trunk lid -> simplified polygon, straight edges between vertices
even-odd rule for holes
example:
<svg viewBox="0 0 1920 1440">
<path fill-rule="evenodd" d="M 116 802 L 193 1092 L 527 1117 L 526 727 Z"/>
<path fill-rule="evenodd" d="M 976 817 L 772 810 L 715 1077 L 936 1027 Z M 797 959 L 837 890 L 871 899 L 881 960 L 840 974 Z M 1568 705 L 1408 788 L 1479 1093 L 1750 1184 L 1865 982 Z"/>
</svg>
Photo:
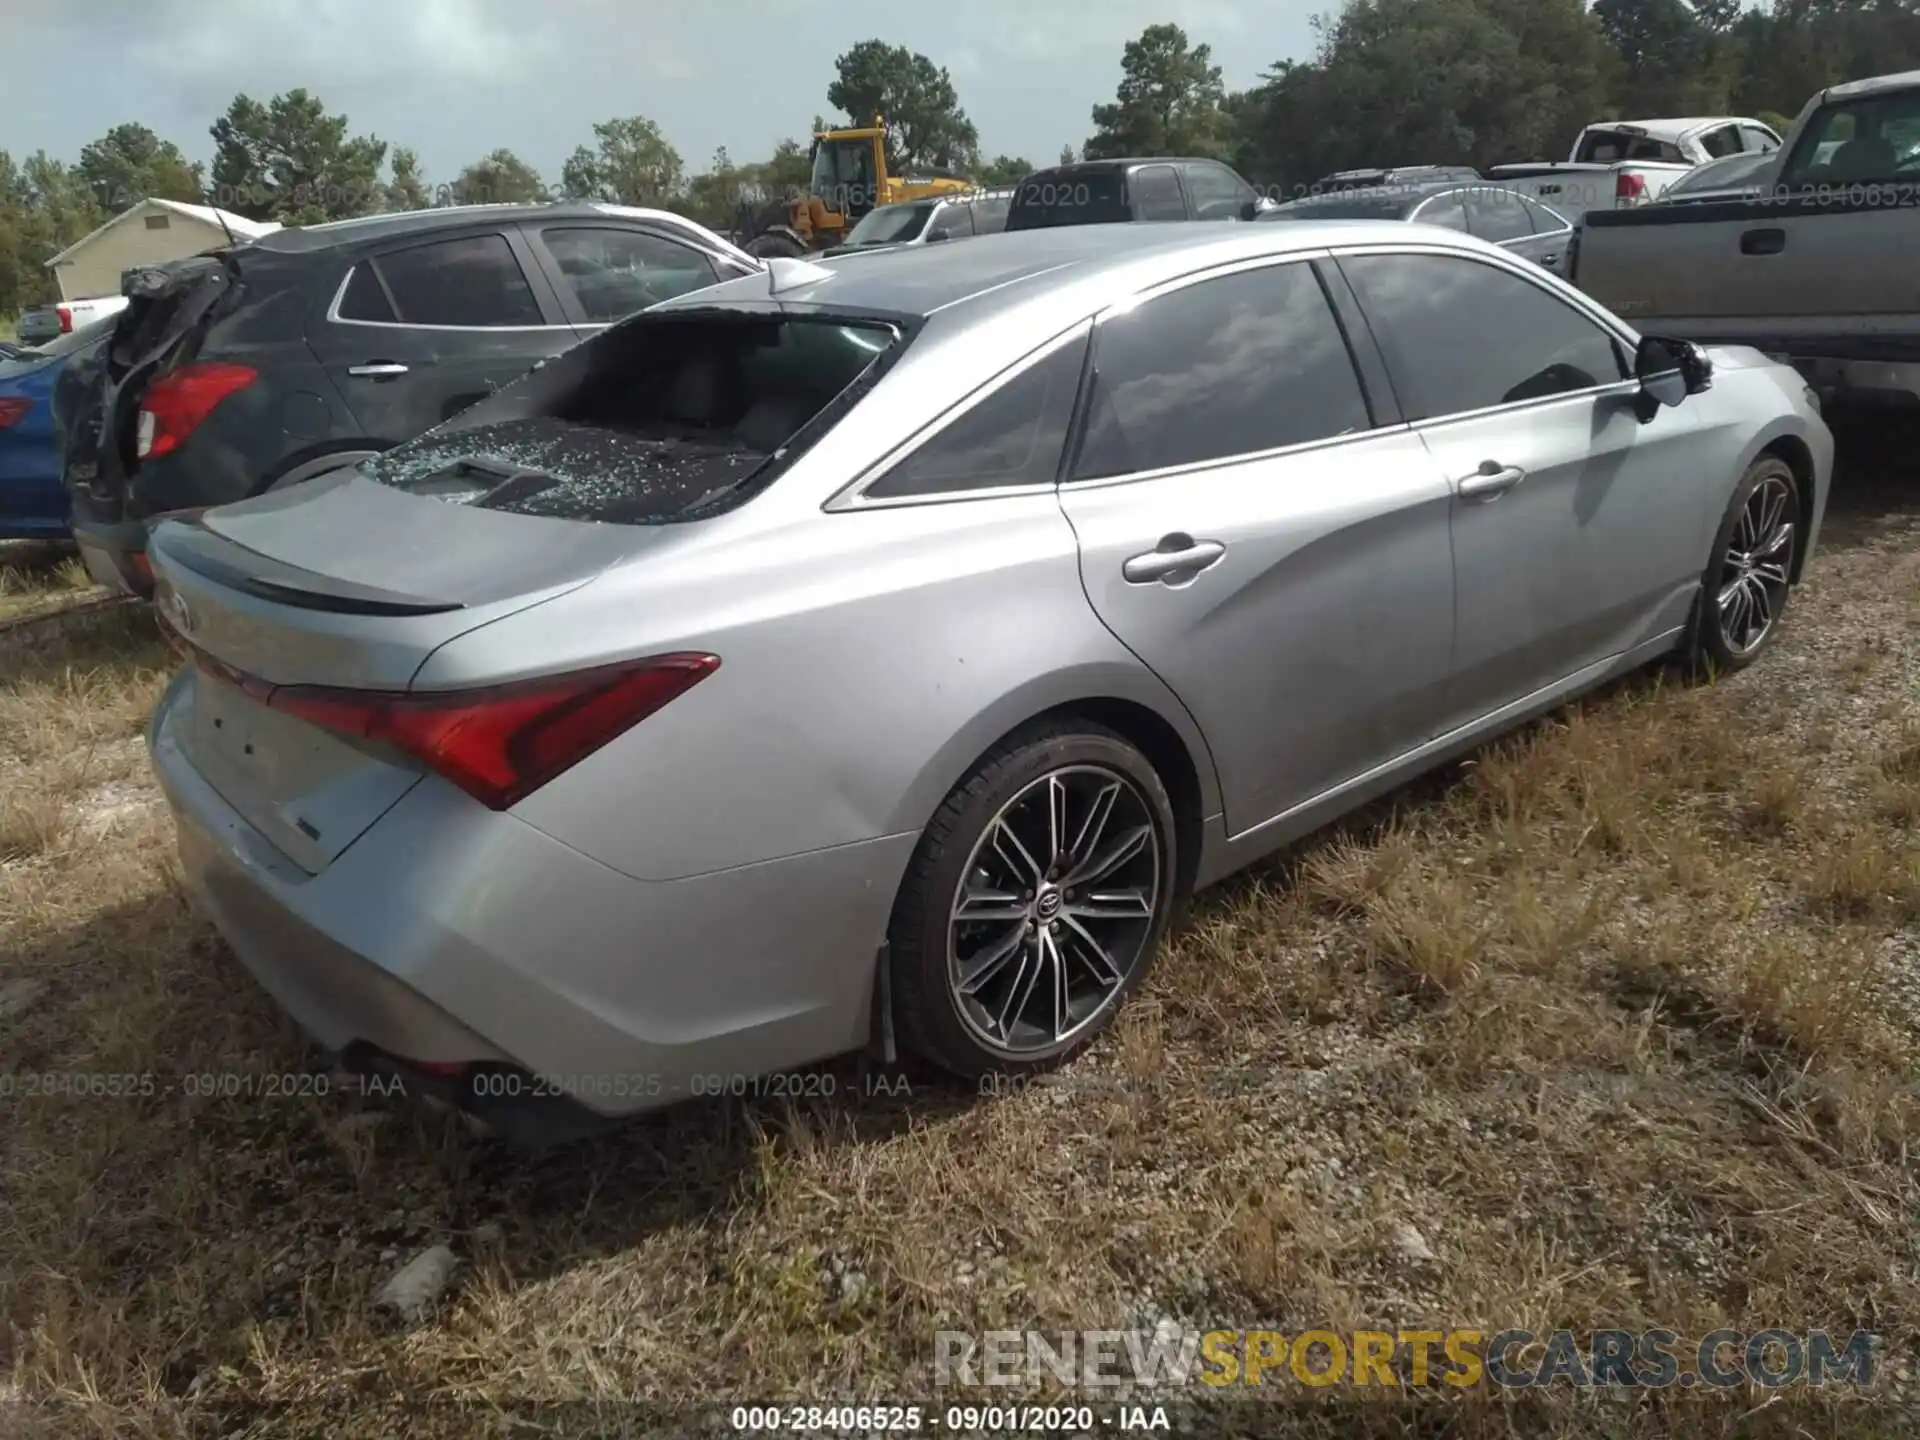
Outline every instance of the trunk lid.
<svg viewBox="0 0 1920 1440">
<path fill-rule="evenodd" d="M 318 873 L 423 777 L 420 766 L 386 747 L 348 740 L 270 707 L 266 696 L 276 685 L 297 684 L 402 692 L 435 649 L 462 634 L 576 588 L 659 537 L 660 530 L 590 525 L 486 510 L 406 493 L 348 469 L 288 490 L 155 526 L 150 542 L 160 617 L 195 653 L 196 661 L 172 704 L 171 735 L 207 782 L 255 828 L 308 873 Z"/>
</svg>

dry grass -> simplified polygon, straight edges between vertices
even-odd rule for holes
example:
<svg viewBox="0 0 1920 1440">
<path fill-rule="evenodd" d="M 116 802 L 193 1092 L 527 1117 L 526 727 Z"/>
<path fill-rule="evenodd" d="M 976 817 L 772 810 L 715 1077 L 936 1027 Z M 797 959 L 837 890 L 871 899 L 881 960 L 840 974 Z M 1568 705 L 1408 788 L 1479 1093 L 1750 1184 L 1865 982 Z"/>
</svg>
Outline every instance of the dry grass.
<svg viewBox="0 0 1920 1440">
<path fill-rule="evenodd" d="M 103 592 L 95 585 L 81 561 L 66 547 L 36 542 L 0 541 L 0 623 L 53 610 Z"/>
<path fill-rule="evenodd" d="M 1648 676 L 1535 726 L 1195 903 L 1139 1001 L 1091 1056 L 1050 1084 L 986 1100 L 915 1078 L 911 1096 L 683 1106 L 580 1150 L 528 1159 L 420 1117 L 349 1098 L 213 1099 L 181 1093 L 187 1074 L 297 1072 L 312 1060 L 180 896 L 164 816 L 139 804 L 136 728 L 160 681 L 161 652 L 137 621 L 15 667 L 0 695 L 7 806 L 0 814 L 0 983 L 29 982 L 38 1002 L 0 1027 L 6 1069 L 154 1075 L 149 1098 L 13 1098 L 0 1142 L 0 1401 L 13 1386 L 21 1422 L 66 1435 L 619 1433 L 624 1403 L 815 1396 L 927 1398 L 934 1331 L 1152 1326 L 1350 1327 L 1876 1329 L 1904 1356 L 1920 1334 L 1915 1066 L 1920 1020 L 1914 845 L 1920 580 L 1897 514 L 1826 553 L 1777 650 L 1752 672 L 1703 689 Z M 1914 1412 L 1802 1388 L 1782 1392 L 1339 1397 L 1214 1413 L 1194 1433 L 1895 1434 Z M 438 1241 L 463 1258 L 454 1292 L 409 1331 L 375 1311 L 369 1296 L 400 1259 Z M 1417 1226 L 1434 1258 L 1411 1261 L 1394 1237 Z"/>
</svg>

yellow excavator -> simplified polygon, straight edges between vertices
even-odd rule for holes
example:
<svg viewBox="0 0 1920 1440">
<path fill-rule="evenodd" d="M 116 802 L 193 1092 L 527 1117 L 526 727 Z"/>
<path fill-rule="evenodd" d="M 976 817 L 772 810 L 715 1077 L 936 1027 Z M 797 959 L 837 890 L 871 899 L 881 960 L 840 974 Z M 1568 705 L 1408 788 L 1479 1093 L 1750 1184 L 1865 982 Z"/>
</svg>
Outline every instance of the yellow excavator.
<svg viewBox="0 0 1920 1440">
<path fill-rule="evenodd" d="M 972 179 L 944 169 L 915 167 L 899 174 L 888 173 L 883 117 L 876 116 L 871 126 L 815 132 L 809 150 L 811 172 L 806 194 L 773 198 L 757 208 L 750 203 L 742 203 L 735 239 L 750 253 L 763 257 L 797 257 L 840 243 L 857 220 L 882 205 L 976 189 Z"/>
</svg>

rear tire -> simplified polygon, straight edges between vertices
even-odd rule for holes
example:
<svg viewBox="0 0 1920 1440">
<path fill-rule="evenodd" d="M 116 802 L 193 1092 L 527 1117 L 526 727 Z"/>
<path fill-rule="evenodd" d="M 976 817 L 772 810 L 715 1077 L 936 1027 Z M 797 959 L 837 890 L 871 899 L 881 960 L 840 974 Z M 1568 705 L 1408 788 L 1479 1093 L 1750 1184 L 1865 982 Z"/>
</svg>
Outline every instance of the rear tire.
<svg viewBox="0 0 1920 1440">
<path fill-rule="evenodd" d="M 1753 663 L 1772 640 L 1790 599 L 1794 569 L 1802 542 L 1799 483 L 1790 466 L 1776 456 L 1766 455 L 1756 460 L 1740 478 L 1715 538 L 1682 655 L 1689 669 L 1700 677 L 1736 672 Z"/>
<path fill-rule="evenodd" d="M 888 936 L 896 1035 L 913 1055 L 962 1078 L 1033 1073 L 1065 1062 L 1102 1032 L 1146 972 L 1165 932 L 1175 896 L 1176 822 L 1167 791 L 1149 761 L 1120 735 L 1086 721 L 1067 719 L 1031 725 L 999 744 L 952 790 L 924 832 L 898 896 Z"/>
</svg>

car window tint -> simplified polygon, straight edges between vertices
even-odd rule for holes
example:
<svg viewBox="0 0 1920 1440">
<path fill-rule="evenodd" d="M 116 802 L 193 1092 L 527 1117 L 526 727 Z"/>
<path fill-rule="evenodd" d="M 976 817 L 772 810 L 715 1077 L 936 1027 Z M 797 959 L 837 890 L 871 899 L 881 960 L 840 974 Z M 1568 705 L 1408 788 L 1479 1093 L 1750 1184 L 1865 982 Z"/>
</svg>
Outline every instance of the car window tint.
<svg viewBox="0 0 1920 1440">
<path fill-rule="evenodd" d="M 541 234 L 589 322 L 614 322 L 656 303 L 716 283 L 713 267 L 705 257 L 691 248 L 648 233 L 609 228 L 546 228 Z"/>
<path fill-rule="evenodd" d="M 1248 202 L 1256 198 L 1253 188 L 1223 166 L 1196 162 L 1185 166 L 1186 179 L 1196 218 L 1202 220 L 1230 220 L 1239 218 Z"/>
<path fill-rule="evenodd" d="M 1297 261 L 1203 281 L 1155 298 L 1104 323 L 1100 328 L 1087 428 L 1074 473 L 1076 480 L 1127 474 L 1259 452 L 1365 430 L 1372 424 L 1351 355 L 1313 268 Z"/>
<path fill-rule="evenodd" d="M 1518 197 L 1535 234 L 1553 234 L 1570 228 L 1570 222 L 1547 206 L 1527 197 Z"/>
<path fill-rule="evenodd" d="M 1710 130 L 1699 137 L 1699 143 L 1709 157 L 1717 159 L 1740 153 L 1743 147 L 1738 126 L 1726 125 Z"/>
<path fill-rule="evenodd" d="M 1526 237 L 1533 233 L 1532 225 L 1514 192 L 1506 189 L 1488 188 L 1469 191 L 1465 193 L 1469 231 L 1479 238 L 1495 243 Z"/>
<path fill-rule="evenodd" d="M 1005 382 L 934 435 L 865 490 L 872 498 L 896 498 L 1055 482 L 1087 348 L 1083 339 L 1071 342 Z"/>
<path fill-rule="evenodd" d="M 1456 414 L 1614 383 L 1625 377 L 1619 349 L 1607 331 L 1555 295 L 1496 266 L 1448 256 L 1385 255 L 1342 258 L 1340 265 L 1351 281 L 1384 354 L 1397 395 L 1409 421 Z"/>
<path fill-rule="evenodd" d="M 1463 232 L 1468 230 L 1468 222 L 1462 192 L 1454 191 L 1442 194 L 1424 203 L 1409 217 L 1417 222 L 1436 225 Z"/>
<path fill-rule="evenodd" d="M 393 323 L 397 318 L 372 266 L 367 263 L 354 267 L 349 278 L 337 312 L 339 319 L 384 323 Z"/>
<path fill-rule="evenodd" d="M 1132 175 L 1130 182 L 1131 193 L 1140 219 L 1147 221 L 1177 221 L 1186 219 L 1185 205 L 1173 167 L 1164 165 L 1142 167 Z"/>
<path fill-rule="evenodd" d="M 940 207 L 928 232 L 928 239 L 948 239 L 972 235 L 971 210 L 967 204 L 951 204 Z"/>
<path fill-rule="evenodd" d="M 491 234 L 458 238 L 383 254 L 376 262 L 403 322 L 416 325 L 461 327 L 540 326 L 547 322 L 506 238 Z"/>
</svg>

